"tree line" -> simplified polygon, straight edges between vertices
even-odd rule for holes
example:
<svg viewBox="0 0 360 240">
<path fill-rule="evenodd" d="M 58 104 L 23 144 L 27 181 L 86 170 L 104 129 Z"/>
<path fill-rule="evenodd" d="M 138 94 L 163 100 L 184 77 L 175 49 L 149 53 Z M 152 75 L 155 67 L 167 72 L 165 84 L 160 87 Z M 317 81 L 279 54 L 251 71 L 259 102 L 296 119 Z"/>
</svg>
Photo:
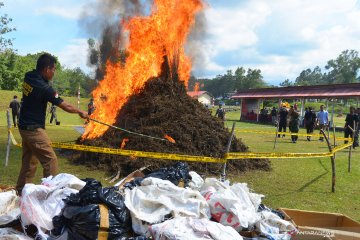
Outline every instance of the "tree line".
<svg viewBox="0 0 360 240">
<path fill-rule="evenodd" d="M 302 71 L 296 79 L 292 81 L 288 79 L 286 79 L 278 85 L 281 87 L 296 86 L 317 85 L 330 84 L 353 83 L 360 82 L 360 74 L 359 76 L 360 62 L 359 53 L 355 50 L 345 50 L 335 59 L 329 60 L 325 66 L 325 70 L 323 73 L 321 68 L 317 66 L 313 69 L 308 68 Z M 215 78 L 199 79 L 191 77 L 188 85 L 190 90 L 194 90 L 196 84 L 199 86 L 200 90 L 207 91 L 217 98 L 225 98 L 230 94 L 239 90 L 268 87 L 278 87 L 276 86 L 267 84 L 264 80 L 260 69 L 246 69 L 242 67 L 238 67 L 234 72 L 232 70 L 228 70 L 226 74 L 216 76 Z"/>
<path fill-rule="evenodd" d="M 0 53 L 0 89 L 5 90 L 9 90 L 22 91 L 22 85 L 25 73 L 34 69 L 38 58 L 43 52 L 21 56 L 11 49 L 6 49 Z M 61 96 L 76 96 L 80 84 L 80 92 L 82 96 L 89 96 L 93 88 L 96 86 L 97 82 L 87 74 L 83 72 L 80 68 L 76 68 L 72 69 L 66 68 L 58 61 L 56 65 L 56 70 L 55 75 L 51 84 Z"/>
</svg>

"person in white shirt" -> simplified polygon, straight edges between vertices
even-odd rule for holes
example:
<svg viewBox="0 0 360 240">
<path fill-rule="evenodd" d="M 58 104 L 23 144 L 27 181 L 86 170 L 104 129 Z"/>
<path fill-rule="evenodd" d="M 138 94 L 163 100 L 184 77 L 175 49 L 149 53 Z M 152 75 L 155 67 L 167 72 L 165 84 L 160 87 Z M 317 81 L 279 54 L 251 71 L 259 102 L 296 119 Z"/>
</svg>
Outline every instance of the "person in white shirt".
<svg viewBox="0 0 360 240">
<path fill-rule="evenodd" d="M 324 111 L 324 105 L 321 105 L 320 107 L 320 111 L 317 113 L 316 118 L 317 116 L 317 120 L 316 122 L 319 127 L 320 130 L 325 130 L 329 123 L 328 118 L 328 113 L 325 109 Z M 319 140 L 322 141 L 324 140 L 323 137 L 320 137 Z"/>
</svg>

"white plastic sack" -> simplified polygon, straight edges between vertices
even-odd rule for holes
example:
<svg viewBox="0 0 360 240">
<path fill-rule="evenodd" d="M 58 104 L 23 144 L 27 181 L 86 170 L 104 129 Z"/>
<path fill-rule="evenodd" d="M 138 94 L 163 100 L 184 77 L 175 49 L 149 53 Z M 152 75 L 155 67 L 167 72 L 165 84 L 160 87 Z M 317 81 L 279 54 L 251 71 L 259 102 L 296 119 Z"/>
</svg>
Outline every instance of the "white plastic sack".
<svg viewBox="0 0 360 240">
<path fill-rule="evenodd" d="M 186 239 L 197 240 L 205 240 L 203 239 L 212 240 L 240 240 L 244 239 L 232 228 L 227 226 L 224 226 L 216 222 L 211 221 L 205 218 L 200 219 L 185 217 L 179 217 L 164 222 L 159 224 L 153 225 L 150 228 L 151 233 L 154 240 L 182 240 Z"/>
<path fill-rule="evenodd" d="M 255 223 L 256 229 L 260 231 L 262 235 L 267 237 L 271 239 L 284 240 L 290 240 L 292 235 L 294 235 L 297 231 L 296 227 L 290 222 L 282 219 L 277 215 L 269 211 L 263 211 L 258 214 L 261 216 L 261 220 Z"/>
<path fill-rule="evenodd" d="M 42 178 L 42 182 L 41 185 L 47 186 L 51 188 L 53 187 L 58 188 L 68 187 L 73 189 L 80 190 L 86 185 L 86 184 L 87 183 L 74 176 L 70 174 L 64 173 L 60 173 L 54 177 L 50 176 L 46 178 Z"/>
<path fill-rule="evenodd" d="M 200 190 L 200 189 L 204 183 L 204 181 L 202 177 L 200 175 L 193 171 L 190 171 L 189 174 L 191 176 L 191 180 L 188 185 L 189 185 L 190 188 L 194 190 Z"/>
<path fill-rule="evenodd" d="M 23 189 L 20 203 L 21 215 L 21 219 L 23 227 L 33 224 L 37 227 L 40 237 L 46 238 L 47 236 L 44 231 L 53 229 L 52 217 L 59 215 L 65 204 L 63 200 L 71 194 L 74 193 L 78 193 L 78 189 L 81 189 L 86 183 L 69 174 L 60 174 L 54 177 L 50 177 L 43 179 L 43 185 L 26 184 Z M 71 187 L 75 187 L 77 189 L 70 188 Z"/>
<path fill-rule="evenodd" d="M 3 225 L 7 224 L 17 219 L 20 215 L 19 201 L 20 199 L 17 195 L 15 190 L 11 190 L 4 192 L 0 192 L 0 226 Z"/>
<path fill-rule="evenodd" d="M 212 218 L 216 221 L 226 226 L 230 226 L 239 232 L 243 228 L 247 228 L 252 225 L 260 219 L 260 217 L 257 213 L 258 206 L 261 202 L 262 195 L 250 193 L 246 183 L 237 183 L 231 186 L 225 183 L 223 183 L 214 178 L 207 178 L 201 189 L 201 193 L 209 204 Z"/>
<path fill-rule="evenodd" d="M 30 240 L 32 239 L 28 237 L 24 234 L 11 228 L 0 228 L 0 240 Z"/>
<path fill-rule="evenodd" d="M 139 234 L 144 235 L 148 234 L 147 229 L 147 224 L 143 223 L 144 220 L 147 223 L 153 224 L 162 222 L 169 213 L 173 217 L 180 217 L 182 216 L 198 218 L 210 218 L 210 210 L 208 205 L 205 200 L 198 191 L 186 188 L 186 189 L 178 187 L 169 181 L 151 177 L 145 179 L 141 182 L 141 186 L 135 187 L 133 190 L 125 189 L 125 205 L 130 210 L 132 218 L 132 226 L 134 231 Z"/>
</svg>

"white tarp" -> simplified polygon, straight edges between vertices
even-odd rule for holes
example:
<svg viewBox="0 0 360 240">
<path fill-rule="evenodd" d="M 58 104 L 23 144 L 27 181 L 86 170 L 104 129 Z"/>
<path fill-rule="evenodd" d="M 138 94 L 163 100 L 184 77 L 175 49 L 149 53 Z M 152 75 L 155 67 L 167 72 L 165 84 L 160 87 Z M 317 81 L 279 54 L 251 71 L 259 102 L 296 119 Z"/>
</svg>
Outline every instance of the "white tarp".
<svg viewBox="0 0 360 240">
<path fill-rule="evenodd" d="M 243 238 L 232 228 L 228 226 L 224 226 L 219 223 L 211 221 L 205 218 L 200 219 L 185 217 L 173 218 L 175 219 L 168 220 L 162 223 L 153 225 L 150 228 L 154 240 L 182 240 L 186 239 L 197 240 L 205 240 L 203 239 L 212 240 L 242 240 Z"/>
<path fill-rule="evenodd" d="M 75 177 L 69 174 L 59 174 L 58 176 L 45 178 L 42 185 L 26 184 L 23 189 L 20 203 L 21 215 L 21 219 L 23 227 L 33 224 L 38 228 L 39 236 L 46 237 L 43 231 L 53 229 L 52 217 L 59 215 L 62 209 L 66 204 L 62 201 L 72 193 L 78 193 L 78 189 L 81 189 L 86 183 Z M 70 188 L 75 187 L 76 189 Z"/>
<path fill-rule="evenodd" d="M 210 218 L 210 210 L 208 204 L 199 192 L 188 188 L 181 188 L 168 181 L 150 177 L 145 179 L 141 182 L 141 186 L 135 187 L 133 190 L 125 189 L 125 205 L 130 210 L 132 218 L 132 226 L 134 231 L 139 234 L 148 234 L 147 225 L 142 222 L 145 222 L 151 224 L 159 223 L 163 221 L 170 215 L 173 217 L 182 217 L 180 216 L 199 218 Z"/>
<path fill-rule="evenodd" d="M 251 193 L 246 183 L 237 183 L 231 186 L 227 183 L 224 183 L 214 178 L 207 178 L 201 189 L 202 194 L 210 206 L 212 218 L 218 222 L 226 226 L 232 226 L 235 230 L 239 231 L 243 228 L 247 228 L 253 225 L 260 220 L 260 216 L 257 214 L 257 210 L 263 196 L 255 193 Z"/>
<path fill-rule="evenodd" d="M 33 239 L 28 237 L 22 233 L 11 228 L 0 228 L 0 240 L 30 240 Z"/>
<path fill-rule="evenodd" d="M 3 225 L 7 224 L 17 219 L 20 215 L 19 201 L 20 199 L 17 195 L 16 191 L 14 190 L 4 192 L 0 192 L 0 226 Z"/>
</svg>

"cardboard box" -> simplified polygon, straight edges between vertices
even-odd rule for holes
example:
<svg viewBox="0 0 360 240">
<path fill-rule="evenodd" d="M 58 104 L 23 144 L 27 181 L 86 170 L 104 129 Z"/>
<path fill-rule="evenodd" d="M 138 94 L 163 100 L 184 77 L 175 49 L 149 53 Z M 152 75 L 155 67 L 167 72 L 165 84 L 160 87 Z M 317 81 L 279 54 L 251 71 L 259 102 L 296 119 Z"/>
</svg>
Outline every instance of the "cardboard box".
<svg viewBox="0 0 360 240">
<path fill-rule="evenodd" d="M 299 233 L 291 239 L 301 240 L 324 239 L 330 239 L 351 240 L 360 239 L 360 223 L 346 216 L 341 214 L 320 212 L 312 211 L 307 211 L 292 209 L 280 208 L 279 210 L 285 214 L 286 219 L 291 221 L 299 228 Z"/>
</svg>

